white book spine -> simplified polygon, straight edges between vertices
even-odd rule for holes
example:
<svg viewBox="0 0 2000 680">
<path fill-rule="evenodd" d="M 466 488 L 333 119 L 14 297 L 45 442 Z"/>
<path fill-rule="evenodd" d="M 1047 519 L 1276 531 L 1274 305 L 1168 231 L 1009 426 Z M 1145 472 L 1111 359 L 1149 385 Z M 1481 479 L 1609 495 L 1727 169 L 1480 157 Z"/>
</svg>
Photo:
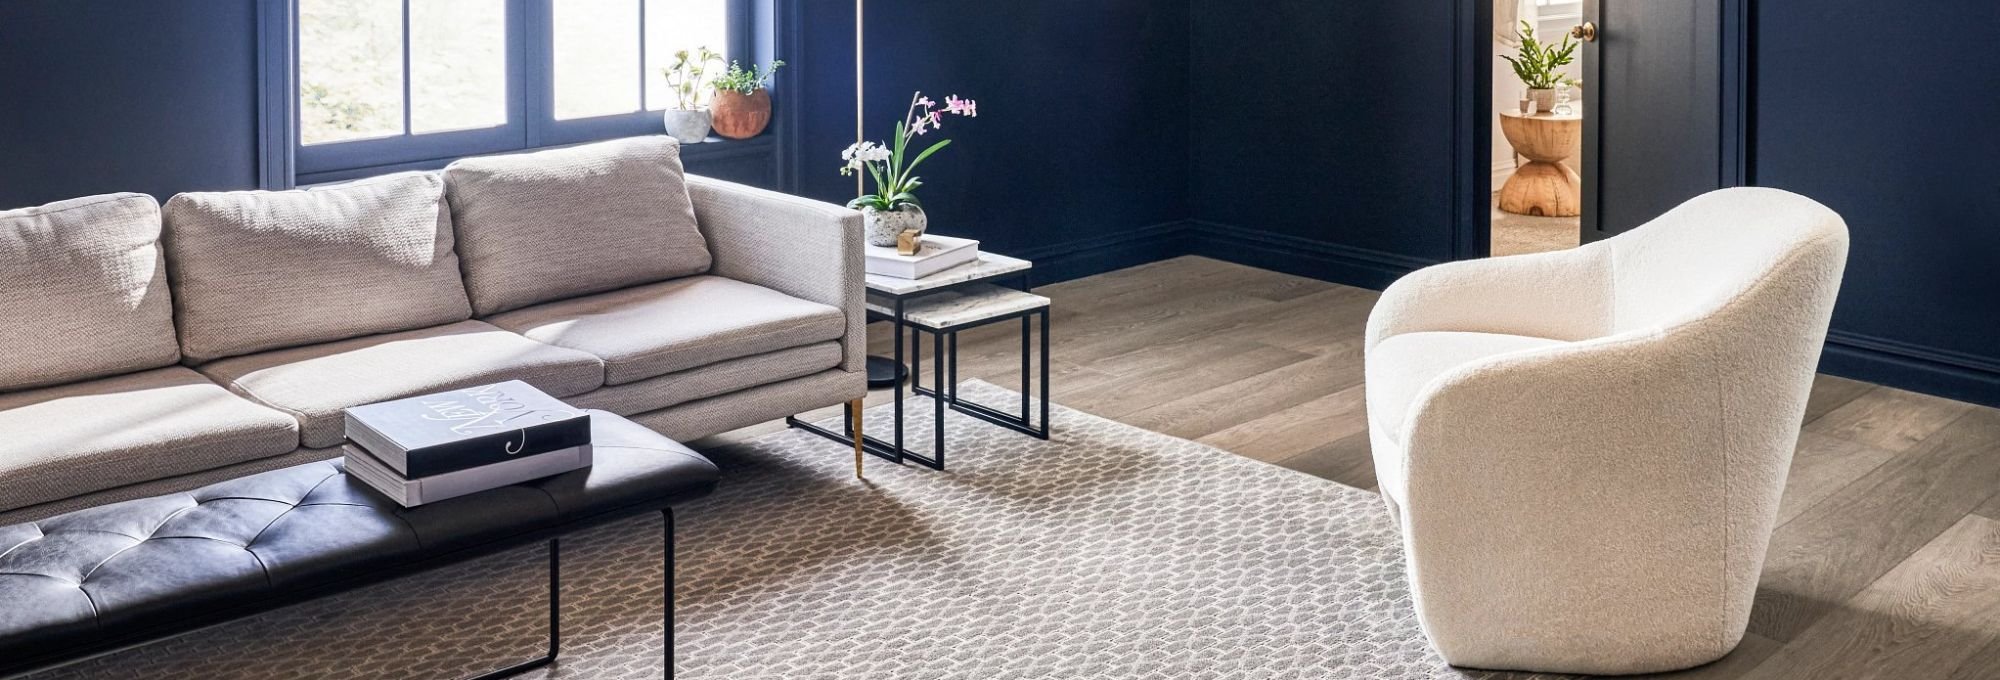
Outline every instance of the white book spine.
<svg viewBox="0 0 2000 680">
<path fill-rule="evenodd" d="M 383 493 L 405 507 L 414 507 L 561 474 L 590 466 L 593 461 L 592 446 L 586 445 L 413 480 L 402 477 L 368 454 L 356 451 L 350 446 L 346 454 L 348 471 L 351 476 Z"/>
</svg>

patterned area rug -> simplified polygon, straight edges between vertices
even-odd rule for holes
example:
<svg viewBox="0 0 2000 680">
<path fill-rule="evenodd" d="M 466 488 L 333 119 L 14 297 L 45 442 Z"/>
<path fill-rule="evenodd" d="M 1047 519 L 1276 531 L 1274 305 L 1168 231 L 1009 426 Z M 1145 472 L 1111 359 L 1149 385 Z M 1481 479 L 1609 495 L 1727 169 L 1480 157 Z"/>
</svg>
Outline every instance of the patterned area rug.
<svg viewBox="0 0 2000 680">
<path fill-rule="evenodd" d="M 1416 624 L 1402 579 L 1397 534 L 1376 495 L 1057 406 L 1053 441 L 1044 442 L 952 413 L 949 473 L 870 460 L 868 482 L 853 479 L 849 450 L 793 430 L 708 452 L 726 469 L 722 491 L 678 511 L 678 679 L 911 678 L 1491 678 L 1448 668 L 1429 650 Z M 353 678 L 447 678 L 467 675 L 538 654 L 545 634 L 546 552 L 536 547 L 447 571 L 216 628 L 63 670 L 45 677 Z M 564 651 L 557 667 L 525 678 L 661 678 L 661 527 L 646 517 L 563 540 Z M 1016 394 L 985 383 L 968 383 L 961 394 L 990 403 L 1016 403 Z M 910 440 L 929 442 L 927 404 L 912 402 Z M 889 411 L 869 410 L 870 431 L 886 432 Z"/>
</svg>

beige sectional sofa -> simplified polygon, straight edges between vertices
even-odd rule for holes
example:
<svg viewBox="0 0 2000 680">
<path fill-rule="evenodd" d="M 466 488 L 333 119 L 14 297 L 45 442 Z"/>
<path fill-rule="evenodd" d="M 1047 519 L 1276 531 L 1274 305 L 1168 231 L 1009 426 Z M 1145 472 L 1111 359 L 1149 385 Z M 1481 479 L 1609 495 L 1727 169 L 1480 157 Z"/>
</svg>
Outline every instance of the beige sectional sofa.
<svg viewBox="0 0 2000 680">
<path fill-rule="evenodd" d="M 182 194 L 160 206 L 148 195 L 119 193 L 0 213 L 0 525 L 92 505 L 186 489 L 223 479 L 339 455 L 344 407 L 504 379 L 522 379 L 577 406 L 617 412 L 678 440 L 692 439 L 862 397 L 866 391 L 860 216 L 841 207 L 684 174 L 677 144 L 667 137 L 644 137 L 535 153 L 462 160 L 440 173 L 402 173 L 307 191 Z"/>
</svg>

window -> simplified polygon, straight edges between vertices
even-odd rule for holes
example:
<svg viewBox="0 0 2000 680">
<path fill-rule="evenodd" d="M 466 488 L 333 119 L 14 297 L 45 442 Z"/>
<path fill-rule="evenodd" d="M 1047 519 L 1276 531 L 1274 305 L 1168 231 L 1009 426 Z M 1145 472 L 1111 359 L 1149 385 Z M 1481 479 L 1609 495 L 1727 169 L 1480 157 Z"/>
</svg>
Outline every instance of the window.
<svg viewBox="0 0 2000 680">
<path fill-rule="evenodd" d="M 709 47 L 732 59 L 748 53 L 750 0 L 269 0 L 285 3 L 290 16 L 294 169 L 298 182 L 328 181 L 464 156 L 648 133 L 659 130 L 658 112 L 674 104 L 661 72 L 679 50 Z"/>
</svg>

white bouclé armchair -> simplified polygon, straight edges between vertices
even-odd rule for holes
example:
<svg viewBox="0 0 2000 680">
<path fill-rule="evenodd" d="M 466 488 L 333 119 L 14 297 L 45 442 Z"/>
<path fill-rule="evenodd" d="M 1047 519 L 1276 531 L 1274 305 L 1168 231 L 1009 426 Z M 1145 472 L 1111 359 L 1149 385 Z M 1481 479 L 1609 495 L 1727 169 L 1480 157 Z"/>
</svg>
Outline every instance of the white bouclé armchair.
<svg viewBox="0 0 2000 680">
<path fill-rule="evenodd" d="M 1629 233 L 1569 251 L 1453 263 L 1417 271 L 1387 289 L 1368 320 L 1366 388 L 1374 461 L 1382 493 L 1402 528 L 1412 597 L 1427 637 L 1448 662 L 1461 666 L 1553 672 L 1619 674 L 1666 671 L 1703 664 L 1729 653 L 1742 637 L 1848 251 L 1847 227 L 1830 209 L 1803 197 L 1774 189 L 1730 189 L 1703 195 Z"/>
</svg>

